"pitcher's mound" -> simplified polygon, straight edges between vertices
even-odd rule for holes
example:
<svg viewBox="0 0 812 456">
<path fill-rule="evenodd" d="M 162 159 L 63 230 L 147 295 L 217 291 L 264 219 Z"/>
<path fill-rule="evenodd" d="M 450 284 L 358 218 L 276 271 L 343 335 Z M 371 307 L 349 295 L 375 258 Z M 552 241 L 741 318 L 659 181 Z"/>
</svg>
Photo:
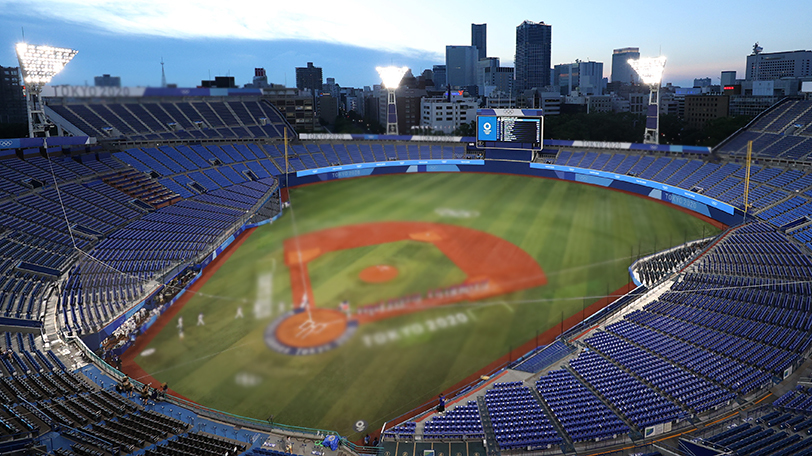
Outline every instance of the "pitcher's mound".
<svg viewBox="0 0 812 456">
<path fill-rule="evenodd" d="M 365 269 L 359 273 L 359 278 L 363 281 L 369 283 L 382 283 L 387 282 L 397 277 L 399 273 L 398 269 L 389 265 L 375 265 L 377 266 L 372 266 Z"/>
</svg>

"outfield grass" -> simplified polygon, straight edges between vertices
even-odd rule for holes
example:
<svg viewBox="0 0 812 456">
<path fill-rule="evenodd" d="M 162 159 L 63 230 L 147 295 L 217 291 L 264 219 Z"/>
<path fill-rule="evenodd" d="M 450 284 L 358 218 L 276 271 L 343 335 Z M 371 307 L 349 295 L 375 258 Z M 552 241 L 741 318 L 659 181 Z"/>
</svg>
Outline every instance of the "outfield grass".
<svg viewBox="0 0 812 456">
<path fill-rule="evenodd" d="M 181 340 L 173 321 L 151 341 L 155 353 L 135 359 L 148 372 L 191 400 L 228 412 L 263 419 L 273 414 L 277 422 L 332 429 L 349 436 L 354 422 L 365 419 L 373 428 L 427 401 L 495 359 L 574 314 L 600 297 L 629 282 L 627 269 L 633 258 L 719 231 L 696 218 L 649 199 L 576 183 L 506 175 L 452 174 L 412 174 L 337 181 L 291 190 L 293 213 L 288 211 L 275 224 L 258 228 L 180 312 L 186 326 Z M 294 235 L 349 224 L 389 220 L 451 223 L 491 233 L 519 246 L 536 259 L 547 275 L 548 285 L 516 292 L 478 303 L 451 306 L 362 325 L 351 340 L 338 349 L 319 355 L 300 357 L 282 355 L 267 348 L 262 335 L 266 327 L 277 316 L 290 308 L 290 280 L 283 259 L 282 241 Z M 351 296 L 354 303 L 369 302 L 388 293 L 398 294 L 457 280 L 453 266 L 447 270 L 435 256 L 421 273 L 415 265 L 420 255 L 433 255 L 425 250 L 404 249 L 396 242 L 362 250 L 337 252 L 313 261 L 311 277 L 317 302 Z M 352 279 L 364 266 L 396 261 L 408 272 L 369 296 L 358 289 Z M 205 314 L 206 326 L 193 326 L 199 312 Z M 243 307 L 245 319 L 235 319 L 236 307 Z"/>
</svg>

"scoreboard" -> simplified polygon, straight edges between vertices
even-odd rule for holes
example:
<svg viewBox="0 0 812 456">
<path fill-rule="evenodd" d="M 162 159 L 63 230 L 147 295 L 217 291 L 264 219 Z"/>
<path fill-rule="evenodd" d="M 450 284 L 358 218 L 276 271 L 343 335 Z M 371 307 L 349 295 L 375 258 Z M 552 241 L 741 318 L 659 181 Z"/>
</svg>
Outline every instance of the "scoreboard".
<svg viewBox="0 0 812 456">
<path fill-rule="evenodd" d="M 543 110 L 529 109 L 478 109 L 477 114 L 477 133 L 476 142 L 478 148 L 505 148 L 516 149 L 541 150 L 543 142 Z"/>
</svg>

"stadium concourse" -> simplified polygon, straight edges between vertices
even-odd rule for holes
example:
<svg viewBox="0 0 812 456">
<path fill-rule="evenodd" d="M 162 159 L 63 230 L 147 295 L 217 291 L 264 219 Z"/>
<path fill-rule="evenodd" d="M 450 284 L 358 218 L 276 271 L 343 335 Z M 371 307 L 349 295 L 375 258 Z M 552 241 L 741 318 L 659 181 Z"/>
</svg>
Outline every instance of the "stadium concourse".
<svg viewBox="0 0 812 456">
<path fill-rule="evenodd" d="M 85 102 L 71 99 L 49 100 L 46 111 L 67 137 L 40 139 L 0 140 L 0 219 L 2 248 L 0 422 L 0 450 L 5 454 L 246 454 L 280 454 L 288 435 L 296 437 L 295 454 L 338 454 L 321 444 L 330 432 L 231 416 L 172 396 L 145 404 L 113 389 L 122 374 L 97 356 L 126 349 L 130 333 L 170 306 L 203 268 L 237 233 L 281 215 L 284 185 L 325 168 L 336 178 L 366 175 L 339 172 L 408 163 L 402 172 L 451 171 L 449 162 L 468 172 L 466 158 L 482 155 L 462 141 L 410 141 L 406 138 L 294 140 L 287 161 L 281 138 L 291 126 L 272 105 L 245 95 L 191 99 L 160 94 L 153 98 Z M 428 449 L 441 454 L 611 454 L 731 454 L 773 455 L 811 454 L 812 396 L 808 359 L 812 334 L 812 166 L 812 101 L 785 99 L 712 151 L 668 147 L 652 149 L 632 145 L 550 142 L 547 153 L 532 164 L 486 159 L 497 170 L 531 170 L 533 165 L 550 165 L 561 178 L 611 187 L 612 176 L 631 178 L 654 198 L 670 188 L 730 210 L 722 235 L 641 259 L 629 269 L 640 287 L 514 363 L 455 393 L 443 415 L 429 410 L 414 416 L 393 417 L 383 431 L 381 448 L 360 448 L 342 439 L 339 452 L 411 456 Z M 742 213 L 745 170 L 740 155 L 751 138 L 757 163 L 752 169 L 748 217 Z M 693 211 L 700 205 L 671 198 L 671 203 Z M 717 213 L 707 208 L 696 215 L 711 218 Z M 600 175 L 600 181 L 577 176 Z"/>
</svg>

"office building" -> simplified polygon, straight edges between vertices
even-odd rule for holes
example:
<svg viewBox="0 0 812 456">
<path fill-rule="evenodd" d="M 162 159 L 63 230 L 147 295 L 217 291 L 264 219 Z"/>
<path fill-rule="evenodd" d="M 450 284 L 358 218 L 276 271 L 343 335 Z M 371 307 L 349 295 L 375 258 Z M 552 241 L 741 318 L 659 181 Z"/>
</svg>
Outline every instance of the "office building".
<svg viewBox="0 0 812 456">
<path fill-rule="evenodd" d="M 446 47 L 446 74 L 448 87 L 455 88 L 472 86 L 476 86 L 476 64 L 478 60 L 478 52 L 476 47 L 472 46 L 458 46 L 450 45 Z"/>
<path fill-rule="evenodd" d="M 477 48 L 478 52 L 478 59 L 482 59 L 487 57 L 487 24 L 471 24 L 471 45 Z"/>
<path fill-rule="evenodd" d="M 686 95 L 685 102 L 684 112 L 686 124 L 689 128 L 700 129 L 704 128 L 709 121 L 718 118 L 729 116 L 729 97 L 726 95 Z"/>
<path fill-rule="evenodd" d="M 753 54 L 747 56 L 745 80 L 774 80 L 784 78 L 799 78 L 812 76 L 812 51 L 806 50 L 801 50 L 785 52 L 764 53 L 760 52 L 759 48 L 754 50 Z"/>
<path fill-rule="evenodd" d="M 547 86 L 551 85 L 551 49 L 552 27 L 542 22 L 525 21 L 516 28 L 515 75 L 515 89 L 519 92 L 534 88 L 542 89 Z"/>
<path fill-rule="evenodd" d="M 121 87 L 121 77 L 113 77 L 109 74 L 103 74 L 102 76 L 98 76 L 94 77 L 94 86 L 99 87 Z"/>
<path fill-rule="evenodd" d="M 616 49 L 613 51 L 612 62 L 612 72 L 611 79 L 613 83 L 618 82 L 622 84 L 631 84 L 639 82 L 638 76 L 634 70 L 628 62 L 629 58 L 635 60 L 640 58 L 639 48 L 635 47 L 628 47 L 626 48 Z"/>
<path fill-rule="evenodd" d="M 269 87 L 263 88 L 263 99 L 267 100 L 279 109 L 286 119 L 294 128 L 298 132 L 313 132 L 316 124 L 316 119 L 312 95 L 308 94 L 304 95 L 296 88 L 289 88 L 282 85 L 274 84 L 270 84 Z"/>
<path fill-rule="evenodd" d="M 430 130 L 436 132 L 443 132 L 449 135 L 462 124 L 476 120 L 477 103 L 476 99 L 468 97 L 452 97 L 450 101 L 444 97 L 437 98 L 423 98 L 421 101 L 421 120 L 420 124 L 421 128 Z"/>
</svg>

